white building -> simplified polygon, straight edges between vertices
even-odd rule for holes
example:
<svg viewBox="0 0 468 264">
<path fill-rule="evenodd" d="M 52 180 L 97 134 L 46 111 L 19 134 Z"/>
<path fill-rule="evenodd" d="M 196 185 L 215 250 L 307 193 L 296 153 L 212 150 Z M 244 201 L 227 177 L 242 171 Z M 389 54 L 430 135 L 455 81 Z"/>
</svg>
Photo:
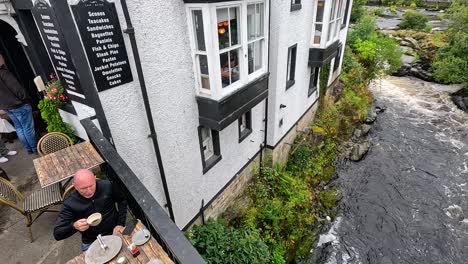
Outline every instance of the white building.
<svg viewBox="0 0 468 264">
<path fill-rule="evenodd" d="M 291 143 L 298 132 L 302 130 L 313 117 L 317 106 L 319 73 L 322 66 L 329 63 L 331 72 L 328 84 L 332 84 L 339 75 L 352 0 L 225 0 L 166 0 L 114 1 L 120 26 L 124 32 L 123 37 L 133 78 L 129 82 L 104 90 L 94 79 L 90 56 L 86 55 L 84 37 L 80 36 L 72 6 L 81 1 L 38 0 L 51 5 L 62 33 L 70 55 L 83 89 L 83 98 L 74 100 L 71 105 L 61 111 L 63 118 L 73 124 L 80 137 L 86 139 L 86 134 L 78 120 L 89 117 L 99 124 L 106 136 L 111 139 L 120 155 L 159 202 L 172 210 L 177 225 L 182 228 L 194 222 L 202 211 L 208 216 L 215 216 L 225 208 L 233 197 L 241 192 L 255 165 L 266 152 L 272 153 L 275 161 L 285 161 Z M 18 0 L 13 2 L 17 13 L 30 12 L 37 0 Z M 21 28 L 29 42 L 32 35 L 37 36 L 37 29 Z M 31 52 L 30 56 L 48 58 Z M 39 73 L 47 70 L 35 70 Z"/>
</svg>

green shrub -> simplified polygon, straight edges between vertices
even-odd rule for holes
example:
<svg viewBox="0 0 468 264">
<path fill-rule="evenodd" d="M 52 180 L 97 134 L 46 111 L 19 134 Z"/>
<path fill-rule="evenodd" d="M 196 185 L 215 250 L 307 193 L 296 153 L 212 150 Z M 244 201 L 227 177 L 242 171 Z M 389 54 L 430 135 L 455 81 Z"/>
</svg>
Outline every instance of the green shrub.
<svg viewBox="0 0 468 264">
<path fill-rule="evenodd" d="M 260 169 L 260 173 L 254 179 L 255 183 L 248 188 L 250 202 L 241 226 L 254 227 L 259 230 L 263 240 L 267 244 L 274 259 L 278 260 L 280 255 L 287 261 L 291 261 L 295 257 L 305 257 L 296 255 L 297 250 L 306 247 L 309 251 L 313 245 L 303 243 L 308 237 L 313 236 L 313 232 L 315 224 L 315 217 L 311 210 L 312 206 L 310 198 L 311 192 L 304 178 L 299 175 L 294 176 L 283 167 L 277 165 L 272 168 L 264 167 Z"/>
<path fill-rule="evenodd" d="M 446 15 L 444 14 L 446 13 L 439 13 L 435 16 L 440 20 L 444 20 Z"/>
<path fill-rule="evenodd" d="M 413 10 L 406 10 L 403 16 L 402 21 L 400 24 L 400 28 L 406 29 L 410 29 L 421 30 L 425 29 L 428 19 L 426 15 L 420 12 Z"/>
<path fill-rule="evenodd" d="M 348 34 L 348 38 L 347 43 L 349 46 L 353 46 L 357 41 L 359 38 L 361 41 L 369 39 L 371 35 L 375 33 L 376 28 L 375 20 L 373 17 L 369 16 L 365 16 L 360 19 L 358 23 L 352 27 Z"/>
<path fill-rule="evenodd" d="M 317 194 L 317 198 L 319 202 L 324 208 L 324 209 L 328 211 L 332 210 L 336 203 L 337 197 L 337 192 L 338 192 L 336 188 L 332 188 L 334 189 L 326 190 L 325 190 Z"/>
<path fill-rule="evenodd" d="M 360 18 L 366 14 L 366 9 L 365 5 L 367 4 L 367 0 L 354 0 L 353 2 L 350 20 L 351 20 L 352 23 L 357 22 Z"/>
<path fill-rule="evenodd" d="M 384 12 L 384 8 L 380 7 L 378 8 L 376 8 L 372 10 L 373 15 L 378 16 L 382 16 L 382 15 Z"/>
<path fill-rule="evenodd" d="M 39 102 L 38 107 L 40 110 L 42 119 L 46 122 L 47 126 L 47 132 L 60 132 L 65 134 L 69 136 L 74 143 L 77 140 L 72 128 L 68 123 L 63 122 L 57 107 L 53 102 L 53 101 L 47 98 L 44 98 Z"/>
<path fill-rule="evenodd" d="M 231 227 L 227 227 L 225 222 L 221 220 L 210 220 L 204 225 L 196 226 L 186 233 L 187 236 L 197 250 L 208 263 L 230 263 L 234 264 L 243 263 L 248 263 L 263 264 L 270 263 L 270 254 L 267 246 L 262 240 L 257 230 L 244 228 L 235 229 Z"/>
<path fill-rule="evenodd" d="M 437 53 L 432 66 L 435 79 L 440 82 L 448 84 L 453 83 L 461 83 L 468 87 L 468 56 L 465 54 L 468 54 L 468 1 L 464 0 L 454 0 L 451 7 L 448 11 L 451 21 L 447 35 L 448 39 L 448 44 L 440 48 Z"/>
<path fill-rule="evenodd" d="M 396 13 L 397 12 L 397 8 L 396 5 L 391 5 L 389 9 L 392 13 Z"/>
</svg>

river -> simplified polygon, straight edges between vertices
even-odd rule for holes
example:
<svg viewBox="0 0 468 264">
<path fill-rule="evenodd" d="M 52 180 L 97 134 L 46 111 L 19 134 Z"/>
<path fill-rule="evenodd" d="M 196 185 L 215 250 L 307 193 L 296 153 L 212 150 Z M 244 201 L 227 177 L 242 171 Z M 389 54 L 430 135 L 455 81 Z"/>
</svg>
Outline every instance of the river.
<svg viewBox="0 0 468 264">
<path fill-rule="evenodd" d="M 445 86 L 405 77 L 390 77 L 375 82 L 370 86 L 378 105 L 386 106 L 386 111 L 379 115 L 370 136 L 373 142 L 373 146 L 365 159 L 358 163 L 348 162 L 338 168 L 338 178 L 336 182 L 342 192 L 342 199 L 339 204 L 339 214 L 330 231 L 322 235 L 314 255 L 307 263 L 380 263 L 384 264 L 397 263 L 468 263 L 468 114 L 458 109 L 451 101 L 448 93 L 456 90 L 455 86 Z"/>
</svg>

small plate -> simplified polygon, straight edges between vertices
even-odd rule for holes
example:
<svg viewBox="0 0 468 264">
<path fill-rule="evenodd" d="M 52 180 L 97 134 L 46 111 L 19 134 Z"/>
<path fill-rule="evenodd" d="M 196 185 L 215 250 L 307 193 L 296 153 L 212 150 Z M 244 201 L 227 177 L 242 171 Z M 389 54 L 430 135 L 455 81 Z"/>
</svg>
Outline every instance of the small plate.
<svg viewBox="0 0 468 264">
<path fill-rule="evenodd" d="M 136 232 L 132 237 L 132 243 L 133 243 L 138 246 L 145 244 L 151 238 L 151 234 L 150 233 L 147 229 L 143 229 Z"/>
</svg>

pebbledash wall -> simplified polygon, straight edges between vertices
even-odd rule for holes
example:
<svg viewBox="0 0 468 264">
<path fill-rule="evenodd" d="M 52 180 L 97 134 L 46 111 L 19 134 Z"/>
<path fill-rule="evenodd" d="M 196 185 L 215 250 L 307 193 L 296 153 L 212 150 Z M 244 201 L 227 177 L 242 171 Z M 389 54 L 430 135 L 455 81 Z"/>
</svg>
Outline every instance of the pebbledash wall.
<svg viewBox="0 0 468 264">
<path fill-rule="evenodd" d="M 238 126 L 237 120 L 219 132 L 220 146 L 222 159 L 212 168 L 204 174 L 198 134 L 199 118 L 197 106 L 194 75 L 184 1 L 177 1 L 127 1 L 128 8 L 136 34 L 136 38 L 150 103 L 173 209 L 177 226 L 182 228 L 199 213 L 203 201 L 207 204 L 239 171 L 247 163 L 259 153 L 263 138 L 265 102 L 261 102 L 252 109 L 252 132 L 246 139 L 239 143 Z M 162 205 L 166 203 L 162 187 L 159 170 L 152 145 L 147 121 L 133 56 L 129 39 L 125 36 L 125 42 L 135 81 L 98 93 L 108 122 L 114 143 L 119 153 L 139 178 Z M 115 1 L 122 29 L 126 28 L 123 12 L 119 1 Z"/>
<path fill-rule="evenodd" d="M 309 63 L 309 54 L 311 47 L 314 20 L 317 10 L 317 0 L 311 1 L 301 1 L 300 8 L 292 11 L 290 1 L 272 0 L 271 8 L 270 35 L 270 69 L 268 127 L 268 144 L 273 160 L 277 162 L 286 162 L 292 144 L 299 133 L 304 133 L 306 128 L 314 118 L 318 107 L 318 98 L 320 91 L 320 81 L 317 82 L 317 90 L 308 97 L 308 91 L 311 78 L 311 67 Z M 340 75 L 352 4 L 352 0 L 342 1 L 344 12 L 349 14 L 344 15 L 344 26 L 340 28 L 339 41 L 341 45 L 339 68 L 334 72 L 333 67 L 336 59 L 334 58 L 324 64 L 330 63 L 330 72 L 327 86 L 331 86 Z M 297 44 L 296 76 L 295 84 L 286 90 L 288 48 Z M 280 105 L 287 106 L 282 109 Z M 329 8 L 324 11 L 329 13 Z"/>
<path fill-rule="evenodd" d="M 268 137 L 267 142 L 270 149 L 274 149 L 273 154 L 273 160 L 281 162 L 286 161 L 290 145 L 294 140 L 296 133 L 296 124 L 299 120 L 309 109 L 311 110 L 305 123 L 313 118 L 315 108 L 311 109 L 312 105 L 317 102 L 318 96 L 318 90 L 309 97 L 308 92 L 310 73 L 310 67 L 308 67 L 308 61 L 310 45 L 310 38 L 312 29 L 314 5 L 317 1 L 301 1 L 302 8 L 291 12 L 291 1 L 272 0 L 271 14 L 270 29 L 270 82 L 268 126 Z M 287 89 L 286 88 L 288 48 L 297 44 L 297 56 L 296 61 L 295 84 Z M 284 104 L 284 108 L 279 107 Z"/>
<path fill-rule="evenodd" d="M 176 223 L 181 228 L 188 227 L 199 219 L 203 202 L 203 214 L 208 217 L 216 217 L 241 193 L 258 165 L 263 149 L 268 146 L 272 151 L 273 159 L 280 162 L 285 161 L 290 147 L 296 135 L 314 118 L 319 91 L 308 96 L 310 76 L 309 55 L 315 5 L 316 1 L 302 1 L 300 9 L 291 12 L 291 1 L 277 0 L 266 0 L 265 4 L 270 7 L 270 14 L 266 14 L 265 23 L 269 24 L 269 38 L 266 44 L 269 50 L 268 110 L 264 99 L 252 107 L 252 133 L 239 143 L 238 120 L 233 122 L 219 132 L 219 143 L 222 159 L 204 174 L 203 169 L 198 130 L 200 125 L 195 78 L 186 5 L 183 0 L 148 0 L 143 1 L 127 1 L 128 9 L 133 24 L 150 106 L 155 126 Z M 102 107 L 116 149 L 126 162 L 162 206 L 166 203 L 160 172 L 151 140 L 148 136 L 150 131 L 131 43 L 128 34 L 123 34 L 134 81 L 100 92 L 96 92 Z M 295 84 L 286 90 L 288 47 L 297 44 Z M 73 124 L 79 135 L 85 134 L 78 120 L 96 114 L 83 112 L 75 107 L 77 115 L 61 111 L 65 120 Z M 115 0 L 116 5 L 122 30 L 128 29 L 120 0 Z M 225 2 L 216 0 L 185 0 L 190 3 Z M 340 41 L 344 44 L 346 36 L 347 27 L 341 31 Z M 339 75 L 339 71 L 329 78 L 329 84 Z M 267 143 L 265 147 L 265 124 L 267 120 Z M 75 4 L 78 0 L 67 0 L 70 5 Z M 243 2 L 248 0 L 230 2 Z"/>
</svg>

